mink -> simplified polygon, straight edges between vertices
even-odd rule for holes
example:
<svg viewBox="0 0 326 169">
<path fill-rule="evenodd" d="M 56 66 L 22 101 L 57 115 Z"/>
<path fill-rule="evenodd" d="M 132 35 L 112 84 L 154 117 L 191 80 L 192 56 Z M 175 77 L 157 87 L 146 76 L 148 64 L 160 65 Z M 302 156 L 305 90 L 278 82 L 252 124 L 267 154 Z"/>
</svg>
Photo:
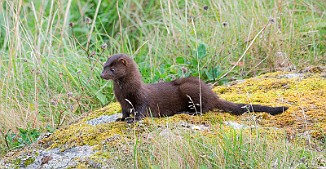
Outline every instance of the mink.
<svg viewBox="0 0 326 169">
<path fill-rule="evenodd" d="M 145 117 L 159 117 L 170 116 L 181 113 L 186 113 L 193 114 L 204 113 L 216 109 L 228 112 L 234 115 L 240 115 L 246 112 L 266 112 L 272 115 L 276 115 L 285 111 L 289 108 L 284 106 L 278 107 L 272 107 L 255 104 L 240 104 L 227 101 L 219 98 L 216 93 L 213 92 L 209 86 L 197 77 L 191 77 L 181 78 L 168 82 L 162 82 L 151 84 L 146 84 L 142 81 L 142 77 L 134 60 L 126 54 L 115 54 L 108 58 L 107 62 L 103 66 L 103 70 L 100 76 L 106 80 L 112 80 L 115 97 L 121 105 L 122 109 L 122 117 L 117 120 L 130 122 L 137 121 Z M 134 115 L 133 119 L 130 115 Z"/>
</svg>

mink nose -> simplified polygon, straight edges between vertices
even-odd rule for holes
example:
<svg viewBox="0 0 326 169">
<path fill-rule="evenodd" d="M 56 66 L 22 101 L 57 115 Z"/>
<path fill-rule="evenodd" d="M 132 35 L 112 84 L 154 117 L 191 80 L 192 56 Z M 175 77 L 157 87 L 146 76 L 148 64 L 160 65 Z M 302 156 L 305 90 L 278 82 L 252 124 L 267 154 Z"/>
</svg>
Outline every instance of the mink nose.
<svg viewBox="0 0 326 169">
<path fill-rule="evenodd" d="M 104 78 L 104 74 L 102 73 L 101 72 L 100 76 L 103 80 Z"/>
</svg>

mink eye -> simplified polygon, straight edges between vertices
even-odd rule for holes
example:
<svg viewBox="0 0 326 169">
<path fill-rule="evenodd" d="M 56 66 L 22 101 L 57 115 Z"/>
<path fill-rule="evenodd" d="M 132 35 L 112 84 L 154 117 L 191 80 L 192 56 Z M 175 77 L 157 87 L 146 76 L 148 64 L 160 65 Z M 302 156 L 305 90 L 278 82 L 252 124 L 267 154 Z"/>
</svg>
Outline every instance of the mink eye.
<svg viewBox="0 0 326 169">
<path fill-rule="evenodd" d="M 116 70 L 113 68 L 111 68 L 110 71 L 113 72 Z"/>
</svg>

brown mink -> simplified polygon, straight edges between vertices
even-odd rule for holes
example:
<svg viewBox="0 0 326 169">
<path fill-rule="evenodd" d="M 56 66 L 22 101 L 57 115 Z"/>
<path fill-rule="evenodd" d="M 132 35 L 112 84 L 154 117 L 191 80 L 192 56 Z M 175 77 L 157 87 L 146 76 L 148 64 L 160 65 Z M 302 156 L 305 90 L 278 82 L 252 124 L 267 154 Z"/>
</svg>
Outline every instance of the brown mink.
<svg viewBox="0 0 326 169">
<path fill-rule="evenodd" d="M 101 74 L 101 78 L 108 80 L 113 80 L 114 86 L 114 92 L 115 96 L 121 105 L 123 117 L 117 120 L 125 121 L 127 117 L 127 122 L 131 122 L 134 120 L 139 120 L 144 117 L 153 117 L 170 116 L 181 113 L 189 113 L 191 114 L 204 113 L 214 109 L 217 109 L 228 112 L 235 115 L 240 115 L 246 112 L 266 112 L 272 115 L 276 115 L 281 113 L 288 109 L 288 107 L 273 107 L 251 104 L 239 104 L 220 99 L 211 89 L 211 88 L 197 77 L 190 77 L 177 79 L 170 82 L 164 82 L 152 84 L 144 84 L 140 73 L 136 64 L 132 58 L 125 54 L 117 54 L 108 58 L 107 62 L 104 64 L 104 68 Z M 130 113 L 134 115 L 134 119 L 130 117 Z"/>
</svg>

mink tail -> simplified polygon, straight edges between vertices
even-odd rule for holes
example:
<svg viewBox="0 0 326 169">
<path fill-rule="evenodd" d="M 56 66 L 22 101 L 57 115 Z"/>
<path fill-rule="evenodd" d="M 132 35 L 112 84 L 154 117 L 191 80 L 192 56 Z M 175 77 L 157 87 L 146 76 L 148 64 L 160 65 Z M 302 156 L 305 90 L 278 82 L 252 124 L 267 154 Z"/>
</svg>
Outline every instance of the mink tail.
<svg viewBox="0 0 326 169">
<path fill-rule="evenodd" d="M 219 100 L 217 103 L 216 108 L 217 108 L 224 111 L 229 112 L 232 114 L 236 115 L 240 115 L 246 112 L 266 112 L 272 115 L 275 115 L 280 114 L 287 110 L 289 108 L 287 107 L 282 106 L 280 107 L 273 107 L 265 106 L 254 104 L 240 104 L 229 102 L 225 100 L 219 99 Z"/>
</svg>

